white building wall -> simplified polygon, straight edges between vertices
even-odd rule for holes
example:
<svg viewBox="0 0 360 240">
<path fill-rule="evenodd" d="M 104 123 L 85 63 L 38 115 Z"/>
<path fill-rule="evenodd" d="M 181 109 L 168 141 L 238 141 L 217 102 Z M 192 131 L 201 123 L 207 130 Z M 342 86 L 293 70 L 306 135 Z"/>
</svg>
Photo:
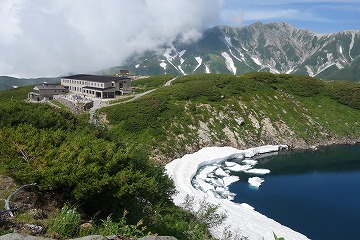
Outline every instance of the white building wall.
<svg viewBox="0 0 360 240">
<path fill-rule="evenodd" d="M 115 81 L 115 82 L 110 81 L 105 83 L 99 82 L 95 82 L 91 81 L 81 80 L 62 78 L 61 81 L 61 85 L 69 87 L 69 91 L 70 91 L 77 94 L 82 94 L 93 97 L 96 97 L 96 93 L 100 91 L 85 89 L 82 88 L 86 87 L 92 87 L 102 89 L 113 87 L 114 87 L 114 91 L 127 90 L 131 88 L 131 79 L 120 79 Z"/>
</svg>

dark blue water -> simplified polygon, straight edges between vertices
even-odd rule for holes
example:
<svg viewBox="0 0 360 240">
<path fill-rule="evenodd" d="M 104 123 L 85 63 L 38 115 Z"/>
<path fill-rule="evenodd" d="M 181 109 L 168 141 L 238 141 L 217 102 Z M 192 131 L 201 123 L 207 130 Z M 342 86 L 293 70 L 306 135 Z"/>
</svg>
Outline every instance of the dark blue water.
<svg viewBox="0 0 360 240">
<path fill-rule="evenodd" d="M 271 173 L 264 176 L 265 182 L 257 189 L 250 187 L 247 181 L 248 175 L 240 174 L 241 181 L 235 183 L 230 186 L 230 191 L 237 194 L 234 201 L 240 203 L 244 202 L 249 204 L 259 212 L 294 230 L 299 232 L 314 240 L 348 239 L 355 240 L 360 240 L 360 145 L 339 145 L 321 148 L 316 151 L 306 151 L 288 152 L 273 156 L 260 159 L 257 167 L 270 169 Z"/>
</svg>

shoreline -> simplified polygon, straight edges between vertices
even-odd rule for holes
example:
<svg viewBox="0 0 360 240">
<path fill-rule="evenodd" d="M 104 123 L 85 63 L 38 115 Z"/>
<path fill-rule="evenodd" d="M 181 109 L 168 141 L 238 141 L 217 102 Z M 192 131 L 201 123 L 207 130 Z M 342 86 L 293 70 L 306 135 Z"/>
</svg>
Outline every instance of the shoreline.
<svg viewBox="0 0 360 240">
<path fill-rule="evenodd" d="M 267 239 L 274 239 L 273 233 L 280 237 L 284 237 L 285 239 L 300 240 L 308 239 L 306 236 L 287 227 L 273 220 L 258 212 L 246 203 L 238 204 L 226 199 L 221 199 L 213 197 L 199 190 L 197 190 L 192 186 L 191 181 L 199 167 L 210 164 L 218 163 L 237 156 L 243 155 L 248 158 L 267 153 L 276 152 L 288 146 L 284 145 L 268 145 L 264 146 L 241 150 L 231 147 L 205 147 L 194 153 L 185 155 L 172 161 L 166 165 L 167 174 L 173 179 L 178 193 L 173 196 L 173 201 L 176 205 L 181 207 L 184 201 L 187 196 L 194 197 L 195 202 L 199 202 L 204 199 L 213 204 L 219 205 L 219 212 L 226 212 L 228 217 L 220 227 L 208 229 L 215 238 L 222 239 L 225 230 L 231 231 L 232 235 L 235 237 L 245 236 L 250 240 Z"/>
</svg>

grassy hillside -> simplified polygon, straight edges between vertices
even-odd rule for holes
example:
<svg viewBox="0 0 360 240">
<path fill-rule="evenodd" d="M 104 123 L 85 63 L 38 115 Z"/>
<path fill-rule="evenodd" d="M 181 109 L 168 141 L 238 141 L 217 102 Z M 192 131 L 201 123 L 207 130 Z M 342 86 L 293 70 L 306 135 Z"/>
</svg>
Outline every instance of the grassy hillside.
<svg viewBox="0 0 360 240">
<path fill-rule="evenodd" d="M 154 158 L 162 158 L 166 161 L 172 158 L 203 147 L 216 145 L 221 146 L 228 145 L 240 148 L 276 143 L 281 144 L 288 144 L 294 147 L 305 148 L 315 144 L 326 144 L 339 141 L 348 142 L 360 138 L 360 87 L 359 83 L 343 82 L 331 82 L 327 83 L 317 79 L 298 75 L 276 75 L 269 73 L 252 73 L 243 75 L 215 75 L 211 74 L 195 75 L 180 77 L 168 87 L 162 87 L 142 98 L 132 102 L 103 109 L 100 111 L 106 115 L 111 127 L 110 133 L 121 136 L 127 140 L 128 144 L 142 144 L 151 151 Z"/>
</svg>

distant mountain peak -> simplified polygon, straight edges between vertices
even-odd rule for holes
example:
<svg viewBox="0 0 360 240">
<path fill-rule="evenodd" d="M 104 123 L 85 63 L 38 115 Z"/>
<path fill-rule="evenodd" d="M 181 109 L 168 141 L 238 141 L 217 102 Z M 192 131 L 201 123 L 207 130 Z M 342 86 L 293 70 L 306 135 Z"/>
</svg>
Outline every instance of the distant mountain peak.
<svg viewBox="0 0 360 240">
<path fill-rule="evenodd" d="M 250 25 L 236 28 L 223 25 L 219 25 L 204 31 L 202 38 L 195 42 L 186 44 L 175 41 L 171 44 L 165 44 L 162 50 L 150 51 L 137 58 L 132 58 L 125 67 L 135 74 L 156 74 L 167 73 L 177 75 L 200 73 L 224 73 L 239 74 L 251 71 L 266 71 L 276 73 L 291 73 L 302 74 L 327 79 L 346 79 L 360 81 L 359 58 L 360 60 L 360 31 L 353 31 L 349 30 L 331 34 L 318 34 L 305 29 L 297 28 L 285 22 L 276 22 L 264 24 L 259 21 Z"/>
</svg>

